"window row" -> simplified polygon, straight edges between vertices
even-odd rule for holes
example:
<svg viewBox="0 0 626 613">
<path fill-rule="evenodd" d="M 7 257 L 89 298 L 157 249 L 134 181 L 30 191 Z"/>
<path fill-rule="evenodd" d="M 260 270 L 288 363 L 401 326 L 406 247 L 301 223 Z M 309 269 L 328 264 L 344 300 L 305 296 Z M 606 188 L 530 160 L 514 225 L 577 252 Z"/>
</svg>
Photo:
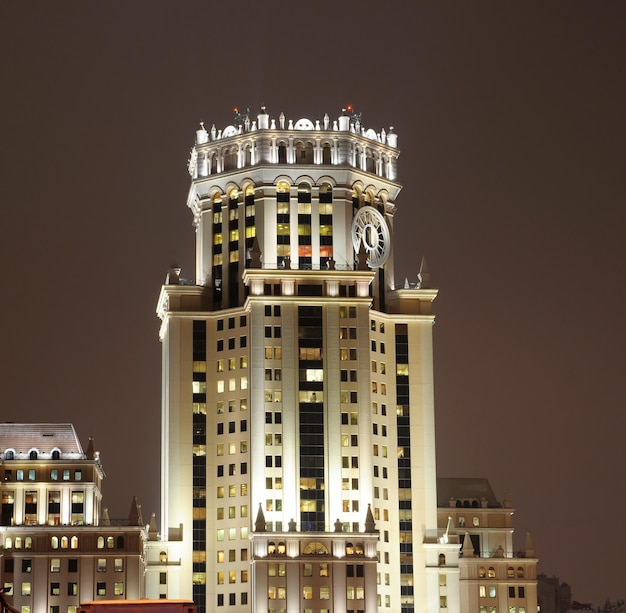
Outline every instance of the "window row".
<svg viewBox="0 0 626 613">
<path fill-rule="evenodd" d="M 525 572 L 524 568 L 520 566 L 516 569 L 510 565 L 507 569 L 507 578 L 525 578 Z M 496 570 L 493 566 L 486 568 L 482 566 L 479 569 L 479 578 L 496 578 Z M 479 523 L 479 518 L 474 516 L 474 521 L 473 525 L 478 527 Z"/>
<path fill-rule="evenodd" d="M 237 471 L 237 467 L 236 463 L 228 464 L 228 476 L 235 476 L 238 474 L 243 475 L 247 475 L 247 462 L 240 462 L 239 473 Z M 224 465 L 217 465 L 217 477 L 224 477 L 226 472 Z"/>
<path fill-rule="evenodd" d="M 21 481 L 30 481 L 45 480 L 44 476 L 41 474 L 42 470 L 32 469 L 16 469 L 15 471 L 11 469 L 5 469 L 4 474 L 4 482 Z M 82 470 L 74 470 L 73 479 L 72 478 L 72 471 L 69 469 L 51 469 L 49 473 L 49 481 L 58 481 L 61 475 L 63 481 L 82 481 L 83 477 Z"/>
<path fill-rule="evenodd" d="M 235 540 L 239 539 L 246 540 L 248 539 L 248 528 L 249 527 L 245 526 L 238 529 L 233 527 L 226 529 L 216 529 L 216 540 L 219 542 L 223 542 L 227 536 L 228 540 Z"/>
<path fill-rule="evenodd" d="M 217 550 L 217 563 L 222 563 L 226 562 L 226 550 Z M 237 562 L 236 556 L 238 550 L 232 549 L 228 551 L 228 562 Z M 239 561 L 248 561 L 248 549 L 244 548 L 239 550 L 240 552 Z"/>
<path fill-rule="evenodd" d="M 228 593 L 228 606 L 236 606 L 236 593 Z M 217 606 L 221 607 L 225 605 L 225 594 L 217 594 Z M 244 605 L 248 605 L 248 596 L 247 592 L 242 592 L 240 596 L 240 604 Z"/>
<path fill-rule="evenodd" d="M 231 506 L 227 508 L 221 507 L 216 508 L 216 517 L 218 520 L 231 519 L 237 519 L 237 506 Z M 239 510 L 239 517 L 244 518 L 248 518 L 248 505 L 240 505 Z"/>
<path fill-rule="evenodd" d="M 234 350 L 236 347 L 236 339 L 233 337 L 227 339 L 228 343 L 227 346 L 228 350 Z M 243 348 L 247 347 L 247 336 L 239 336 L 239 347 Z M 218 352 L 224 351 L 224 339 L 218 339 L 216 346 Z"/>
<path fill-rule="evenodd" d="M 237 571 L 230 571 L 226 573 L 223 571 L 217 571 L 217 585 L 225 585 L 225 579 L 228 578 L 228 583 L 233 584 L 237 583 Z M 239 570 L 239 583 L 248 583 L 248 570 Z"/>
<path fill-rule="evenodd" d="M 232 442 L 227 445 L 223 444 L 216 444 L 216 456 L 224 456 L 227 448 L 229 456 L 237 453 L 237 448 L 239 445 L 239 453 L 247 453 L 248 449 L 248 445 L 247 441 L 240 441 L 238 446 L 237 442 Z"/>
<path fill-rule="evenodd" d="M 223 380 L 218 380 L 216 383 L 216 389 L 217 393 L 224 393 L 226 390 L 231 391 L 248 390 L 248 376 L 241 376 L 239 379 L 239 388 L 237 385 L 237 378 L 230 378 L 227 382 Z M 192 381 L 193 389 L 193 394 L 206 394 L 206 382 L 198 381 Z"/>
<path fill-rule="evenodd" d="M 221 422 L 216 425 L 217 435 L 223 435 L 225 432 L 224 423 Z M 239 425 L 239 432 L 247 432 L 247 420 L 240 420 Z M 228 424 L 228 433 L 236 433 L 236 422 L 231 420 Z"/>
<path fill-rule="evenodd" d="M 216 367 L 216 372 L 224 372 L 226 366 L 229 371 L 233 371 L 237 369 L 237 358 L 230 358 L 227 360 L 221 359 L 217 360 Z M 240 369 L 246 369 L 248 366 L 248 360 L 247 356 L 241 356 L 238 361 Z M 194 369 L 194 372 L 199 372 Z"/>
<path fill-rule="evenodd" d="M 3 455 L 5 460 L 16 460 L 16 450 L 13 448 L 7 448 Z M 40 452 L 37 448 L 32 448 L 28 453 L 28 460 L 35 460 L 39 459 Z M 51 451 L 50 456 L 52 460 L 61 460 L 61 450 L 57 448 Z"/>
<path fill-rule="evenodd" d="M 235 329 L 235 325 L 236 317 L 229 317 L 227 320 L 228 329 Z M 246 327 L 247 323 L 247 316 L 242 314 L 239 318 L 239 327 Z M 218 319 L 216 323 L 216 327 L 217 331 L 224 331 L 224 319 Z"/>
<path fill-rule="evenodd" d="M 379 352 L 384 355 L 386 351 L 384 342 L 380 342 L 379 344 L 378 342 Z M 377 343 L 374 339 L 371 342 L 371 351 L 376 353 L 377 349 Z"/>
<path fill-rule="evenodd" d="M 216 490 L 217 498 L 225 498 L 226 488 L 228 492 L 228 497 L 236 497 L 237 493 L 238 485 L 231 485 L 227 486 L 217 486 Z M 240 496 L 247 496 L 248 488 L 247 482 L 239 484 Z"/>
</svg>

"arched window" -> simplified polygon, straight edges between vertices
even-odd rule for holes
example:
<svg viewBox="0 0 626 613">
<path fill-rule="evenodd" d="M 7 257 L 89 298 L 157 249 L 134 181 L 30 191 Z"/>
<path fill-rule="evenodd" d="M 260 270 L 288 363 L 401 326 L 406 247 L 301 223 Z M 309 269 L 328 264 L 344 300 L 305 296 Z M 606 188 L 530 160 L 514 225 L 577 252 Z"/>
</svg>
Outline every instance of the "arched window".
<svg viewBox="0 0 626 613">
<path fill-rule="evenodd" d="M 356 543 L 355 548 L 355 554 L 358 555 L 363 555 L 364 553 L 364 548 L 363 543 Z"/>
<path fill-rule="evenodd" d="M 485 578 L 486 576 L 486 571 L 485 567 L 481 566 L 480 568 L 479 566 L 479 578 Z"/>
<path fill-rule="evenodd" d="M 313 164 L 313 145 L 310 143 L 298 143 L 296 146 L 296 163 L 301 164 Z"/>
<path fill-rule="evenodd" d="M 34 449 L 29 452 L 29 459 L 32 460 L 37 460 L 38 458 L 38 454 L 37 450 Z"/>
<path fill-rule="evenodd" d="M 168 558 L 167 553 L 166 551 L 161 551 L 159 555 L 159 559 L 160 563 L 167 563 Z"/>
<path fill-rule="evenodd" d="M 464 502 L 463 500 L 463 507 L 466 508 L 470 508 L 470 504 L 469 500 L 465 500 Z"/>
<path fill-rule="evenodd" d="M 22 538 L 18 536 L 16 537 L 15 538 L 14 545 L 15 549 L 21 549 L 22 547 Z"/>
<path fill-rule="evenodd" d="M 26 537 L 25 538 L 24 545 L 25 549 L 31 549 L 32 547 L 32 537 L 28 536 Z"/>
<path fill-rule="evenodd" d="M 354 547 L 352 543 L 348 542 L 346 544 L 346 555 L 354 555 Z"/>
<path fill-rule="evenodd" d="M 118 536 L 117 539 L 117 543 L 116 545 L 118 549 L 123 549 L 124 547 L 124 537 L 122 536 Z"/>
<path fill-rule="evenodd" d="M 520 578 L 524 578 L 525 576 L 525 572 L 523 567 L 518 567 L 517 572 L 517 577 Z"/>
<path fill-rule="evenodd" d="M 472 524 L 475 528 L 476 527 L 480 526 L 480 520 L 478 516 L 474 516 L 472 520 Z"/>
<path fill-rule="evenodd" d="M 368 172 L 372 173 L 376 173 L 376 161 L 372 153 L 368 152 L 366 159 L 366 166 L 365 170 Z"/>
<path fill-rule="evenodd" d="M 106 540 L 107 548 L 109 549 L 113 549 L 115 545 L 115 541 L 113 537 L 112 536 L 108 536 Z"/>
<path fill-rule="evenodd" d="M 515 573 L 514 568 L 509 566 L 507 569 L 507 578 L 513 578 L 515 577 Z"/>
<path fill-rule="evenodd" d="M 279 542 L 277 548 L 277 553 L 280 555 L 284 555 L 286 552 L 286 546 L 284 542 Z"/>
<path fill-rule="evenodd" d="M 57 536 L 52 536 L 51 539 L 51 548 L 54 549 L 58 549 L 59 547 L 59 540 Z"/>
<path fill-rule="evenodd" d="M 281 164 L 286 164 L 287 162 L 287 149 L 285 144 L 279 144 L 278 149 L 278 163 Z"/>
<path fill-rule="evenodd" d="M 5 451 L 5 460 L 13 460 L 14 458 L 14 451 L 11 449 Z"/>
<path fill-rule="evenodd" d="M 235 170 L 237 167 L 237 151 L 230 151 L 224 152 L 223 161 L 224 159 L 224 166 L 223 170 L 226 171 Z"/>
<path fill-rule="evenodd" d="M 332 196 L 333 194 L 332 189 L 332 185 L 328 183 L 322 183 L 319 188 L 319 200 L 320 204 L 327 204 L 332 203 Z"/>
<path fill-rule="evenodd" d="M 323 146 L 322 153 L 322 163 L 325 165 L 330 165 L 332 162 L 332 152 L 330 144 L 326 144 Z"/>
<path fill-rule="evenodd" d="M 472 502 L 472 508 L 478 508 L 479 506 L 478 500 L 474 499 Z"/>
<path fill-rule="evenodd" d="M 322 554 L 325 555 L 329 553 L 327 547 L 322 543 L 314 541 L 307 543 L 303 549 L 303 555 L 318 555 Z"/>
<path fill-rule="evenodd" d="M 56 449 L 52 451 L 52 459 L 55 460 L 59 460 L 60 458 L 60 451 L 57 449 Z"/>
<path fill-rule="evenodd" d="M 5 549 L 12 549 L 13 545 L 12 537 L 8 536 L 5 539 L 5 543 L 4 545 Z"/>
<path fill-rule="evenodd" d="M 69 546 L 69 540 L 67 536 L 63 536 L 61 539 L 61 548 L 63 549 L 67 549 Z"/>
<path fill-rule="evenodd" d="M 97 548 L 99 549 L 103 549 L 105 544 L 105 541 L 103 536 L 99 536 L 97 540 Z"/>
<path fill-rule="evenodd" d="M 488 578 L 495 578 L 496 576 L 495 568 L 493 567 L 489 567 L 488 572 Z"/>
<path fill-rule="evenodd" d="M 446 559 L 445 554 L 441 553 L 440 553 L 438 557 L 438 562 L 439 566 L 445 566 L 446 562 Z"/>
<path fill-rule="evenodd" d="M 76 536 L 72 536 L 70 545 L 71 549 L 78 549 L 79 541 L 78 537 Z"/>
<path fill-rule="evenodd" d="M 276 553 L 276 546 L 274 542 L 269 542 L 268 545 L 268 554 L 272 555 L 272 554 Z"/>
</svg>

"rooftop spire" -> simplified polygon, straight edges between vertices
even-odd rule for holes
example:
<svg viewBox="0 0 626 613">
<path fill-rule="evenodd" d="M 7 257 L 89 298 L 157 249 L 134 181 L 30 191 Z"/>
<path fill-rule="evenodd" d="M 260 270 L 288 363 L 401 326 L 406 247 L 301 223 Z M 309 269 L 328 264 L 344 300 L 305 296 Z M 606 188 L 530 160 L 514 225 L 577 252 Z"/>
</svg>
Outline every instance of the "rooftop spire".
<svg viewBox="0 0 626 613">
<path fill-rule="evenodd" d="M 266 532 L 266 522 L 262 508 L 261 502 L 259 503 L 259 507 L 257 515 L 255 522 L 255 532 Z"/>
<path fill-rule="evenodd" d="M 143 522 L 141 514 L 141 507 L 138 503 L 136 496 L 133 496 L 130 510 L 128 518 L 129 522 L 129 525 L 138 526 L 142 526 Z"/>
<path fill-rule="evenodd" d="M 371 508 L 371 504 L 368 504 L 367 512 L 366 516 L 365 525 L 365 533 L 374 533 L 378 532 L 376 529 L 375 523 Z"/>
<path fill-rule="evenodd" d="M 464 536 L 463 543 L 463 558 L 475 557 L 475 551 L 473 543 L 470 536 L 467 531 Z"/>
</svg>

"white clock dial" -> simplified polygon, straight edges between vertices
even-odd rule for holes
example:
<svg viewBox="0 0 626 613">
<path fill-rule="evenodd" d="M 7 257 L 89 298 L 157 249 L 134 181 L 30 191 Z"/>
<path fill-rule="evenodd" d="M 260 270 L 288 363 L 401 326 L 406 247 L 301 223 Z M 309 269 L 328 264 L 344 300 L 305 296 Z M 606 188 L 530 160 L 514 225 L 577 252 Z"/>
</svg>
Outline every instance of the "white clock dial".
<svg viewBox="0 0 626 613">
<path fill-rule="evenodd" d="M 387 260 L 390 254 L 391 247 L 390 234 L 388 227 L 382 214 L 372 206 L 366 205 L 359 209 L 355 215 L 352 224 L 352 238 L 354 250 L 358 254 L 360 250 L 361 243 L 363 243 L 367 256 L 367 263 L 370 268 L 376 268 L 382 266 Z"/>
</svg>

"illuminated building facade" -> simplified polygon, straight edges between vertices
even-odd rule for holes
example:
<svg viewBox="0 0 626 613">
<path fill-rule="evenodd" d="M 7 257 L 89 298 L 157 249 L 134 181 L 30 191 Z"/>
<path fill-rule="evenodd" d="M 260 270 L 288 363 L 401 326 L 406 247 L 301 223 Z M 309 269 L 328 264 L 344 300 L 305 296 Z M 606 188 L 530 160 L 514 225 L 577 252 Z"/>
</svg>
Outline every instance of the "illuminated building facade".
<svg viewBox="0 0 626 613">
<path fill-rule="evenodd" d="M 456 608 L 456 598 L 461 613 L 534 613 L 538 610 L 537 583 L 537 560 L 530 533 L 526 536 L 524 550 L 515 552 L 513 545 L 513 520 L 514 510 L 507 495 L 502 503 L 497 500 L 487 479 L 475 478 L 439 478 L 437 482 L 438 500 L 438 523 L 443 532 L 441 539 L 454 544 L 461 555 L 441 559 L 442 567 L 448 569 L 457 567 L 457 572 L 446 571 L 446 576 L 440 575 L 443 583 L 440 608 Z"/>
<path fill-rule="evenodd" d="M 166 571 L 163 595 L 194 599 L 200 610 L 325 613 L 434 611 L 440 609 L 440 555 L 451 555 L 459 548 L 438 538 L 432 356 L 432 304 L 437 292 L 430 288 L 425 269 L 410 287 L 396 288 L 393 275 L 393 224 L 400 185 L 397 181 L 398 140 L 392 129 L 378 132 L 363 127 L 359 116 L 345 111 L 335 120 L 271 118 L 264 108 L 256 117 L 237 113 L 234 124 L 222 130 L 199 128 L 189 162 L 191 182 L 187 203 L 193 214 L 196 236 L 196 279 L 185 280 L 172 268 L 158 300 L 163 358 L 161 544 Z"/>
<path fill-rule="evenodd" d="M 74 613 L 82 600 L 141 598 L 144 594 L 144 546 L 148 536 L 135 501 L 128 522 L 112 522 L 105 511 L 101 512 L 101 484 L 104 474 L 98 452 L 94 451 L 92 439 L 85 453 L 71 424 L 52 424 L 0 423 L 0 470 L 3 478 L 0 482 L 1 513 L 0 520 L 0 556 L 2 585 L 7 602 L 22 613 Z"/>
</svg>

